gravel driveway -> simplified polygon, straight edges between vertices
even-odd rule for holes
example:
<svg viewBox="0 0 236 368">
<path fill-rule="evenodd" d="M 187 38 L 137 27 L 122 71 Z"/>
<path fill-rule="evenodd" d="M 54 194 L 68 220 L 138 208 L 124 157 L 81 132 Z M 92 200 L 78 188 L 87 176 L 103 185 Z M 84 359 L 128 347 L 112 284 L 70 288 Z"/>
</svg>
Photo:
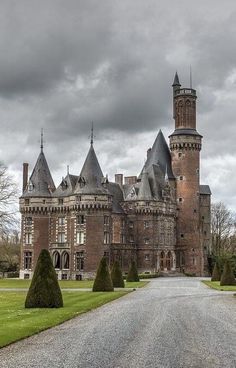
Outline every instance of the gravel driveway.
<svg viewBox="0 0 236 368">
<path fill-rule="evenodd" d="M 231 293 L 224 293 L 209 289 L 196 278 L 162 278 L 151 281 L 147 287 L 138 290 L 122 298 L 56 327 L 2 349 L 0 353 L 0 367 L 9 368 L 103 368 L 188 368 L 192 367 L 199 368 L 204 367 L 236 368 L 236 300 Z"/>
</svg>

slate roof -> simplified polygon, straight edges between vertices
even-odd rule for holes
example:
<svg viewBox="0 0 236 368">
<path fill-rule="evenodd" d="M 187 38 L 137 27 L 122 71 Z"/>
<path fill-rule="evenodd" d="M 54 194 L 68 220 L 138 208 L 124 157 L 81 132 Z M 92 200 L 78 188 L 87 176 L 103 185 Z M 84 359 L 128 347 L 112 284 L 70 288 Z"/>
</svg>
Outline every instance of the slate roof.
<svg viewBox="0 0 236 368">
<path fill-rule="evenodd" d="M 75 193 L 82 194 L 108 194 L 109 192 L 107 188 L 102 184 L 104 181 L 104 177 L 100 166 L 95 152 L 91 142 L 90 148 L 85 161 L 79 177 L 75 189 Z"/>
<path fill-rule="evenodd" d="M 177 71 L 176 71 L 174 79 L 172 86 L 172 87 L 177 86 L 181 86 L 181 84 L 180 84 L 178 75 Z"/>
<path fill-rule="evenodd" d="M 203 195 L 210 195 L 212 194 L 210 189 L 209 185 L 200 185 L 200 194 Z"/>
<path fill-rule="evenodd" d="M 148 172 L 152 165 L 159 165 L 164 174 L 164 176 L 167 169 L 168 178 L 170 179 L 175 178 L 172 171 L 171 160 L 171 156 L 170 151 L 163 134 L 161 130 L 160 130 L 153 145 L 151 150 L 145 163 L 144 167 L 142 171 L 144 170 Z"/>
<path fill-rule="evenodd" d="M 140 200 L 149 200 L 153 199 L 149 182 L 148 177 L 148 173 L 144 171 L 143 171 L 141 175 L 141 180 L 138 195 L 137 199 Z"/>
<path fill-rule="evenodd" d="M 124 213 L 124 212 L 120 204 L 124 199 L 122 190 L 121 189 L 119 184 L 115 183 L 109 182 L 107 186 L 109 191 L 113 197 L 113 201 L 112 210 L 114 213 Z"/>
<path fill-rule="evenodd" d="M 55 187 L 49 168 L 44 154 L 42 148 L 41 151 L 39 155 L 35 166 L 29 180 L 27 187 L 22 196 L 23 197 L 51 197 L 52 193 L 55 189 Z"/>
<path fill-rule="evenodd" d="M 55 196 L 61 196 L 65 197 L 69 195 L 73 194 L 75 187 L 79 177 L 74 175 L 68 174 L 67 175 L 65 178 L 63 178 L 59 186 L 53 194 Z"/>
</svg>

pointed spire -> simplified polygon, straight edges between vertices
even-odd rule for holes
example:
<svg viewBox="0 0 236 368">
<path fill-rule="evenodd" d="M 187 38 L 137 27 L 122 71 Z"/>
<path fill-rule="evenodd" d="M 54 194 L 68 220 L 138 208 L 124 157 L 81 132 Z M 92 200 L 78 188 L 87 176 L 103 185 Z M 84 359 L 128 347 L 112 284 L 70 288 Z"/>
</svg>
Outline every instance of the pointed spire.
<svg viewBox="0 0 236 368">
<path fill-rule="evenodd" d="M 149 171 L 149 170 L 152 165 L 159 165 L 163 173 L 164 176 L 165 174 L 166 167 L 167 169 L 168 178 L 173 178 L 174 176 L 172 171 L 171 160 L 171 156 L 168 145 L 167 144 L 161 129 L 160 129 L 157 136 L 155 141 L 149 154 L 146 162 L 144 166 L 143 170 Z"/>
<path fill-rule="evenodd" d="M 91 135 L 90 144 L 93 145 L 94 137 L 94 132 L 93 123 L 92 121 L 91 130 Z"/>
<path fill-rule="evenodd" d="M 43 148 L 44 140 L 43 142 L 44 136 L 43 128 L 41 128 L 41 135 L 40 146 L 41 152 L 43 152 Z"/>
<path fill-rule="evenodd" d="M 107 193 L 107 191 L 102 184 L 104 180 L 104 177 L 95 152 L 93 146 L 92 142 L 85 161 L 80 174 L 78 182 L 76 188 L 76 193 L 80 193 L 79 192 L 88 194 L 92 194 Z M 82 185 L 80 184 L 82 181 Z"/>
<path fill-rule="evenodd" d="M 52 193 L 55 189 L 55 187 L 49 168 L 44 154 L 41 146 L 41 151 L 39 155 L 36 163 L 32 173 L 30 177 L 28 185 L 23 195 L 25 197 L 50 197 Z"/>
<path fill-rule="evenodd" d="M 177 71 L 176 71 L 174 79 L 172 86 L 173 87 L 179 86 L 180 88 L 181 85 L 179 81 L 179 79 Z"/>
<path fill-rule="evenodd" d="M 137 199 L 140 200 L 151 200 L 153 199 L 152 195 L 148 178 L 148 173 L 144 170 L 141 175 L 141 181 L 139 190 Z"/>
</svg>

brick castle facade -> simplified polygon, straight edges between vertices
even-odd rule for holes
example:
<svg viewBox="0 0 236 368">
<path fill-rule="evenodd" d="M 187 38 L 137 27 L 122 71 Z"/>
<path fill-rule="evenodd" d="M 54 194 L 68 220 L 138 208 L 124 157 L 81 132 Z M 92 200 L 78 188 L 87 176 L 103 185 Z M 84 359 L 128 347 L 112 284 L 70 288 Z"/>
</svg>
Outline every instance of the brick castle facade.
<svg viewBox="0 0 236 368">
<path fill-rule="evenodd" d="M 169 148 L 160 130 L 153 145 L 147 152 L 147 158 L 139 177 L 133 176 L 123 178 L 122 174 L 115 174 L 115 182 L 110 182 L 103 174 L 94 150 L 92 137 L 89 151 L 80 174 L 76 176 L 68 173 L 56 189 L 41 144 L 41 151 L 32 173 L 28 181 L 28 164 L 23 164 L 23 193 L 20 199 L 20 210 L 22 217 L 22 236 L 20 278 L 31 278 L 40 250 L 46 247 L 50 252 L 59 279 L 80 279 L 93 277 L 102 256 L 106 256 L 110 265 L 118 258 L 124 272 L 127 272 L 132 259 L 136 260 L 139 272 L 153 273 L 157 272 L 168 273 L 183 272 L 198 275 L 207 274 L 207 256 L 210 244 L 210 202 L 211 194 L 209 186 L 199 184 L 200 153 L 203 137 L 196 131 L 196 91 L 191 88 L 181 88 L 177 72 L 173 84 L 173 112 L 175 123 L 175 130 L 169 137 Z"/>
</svg>

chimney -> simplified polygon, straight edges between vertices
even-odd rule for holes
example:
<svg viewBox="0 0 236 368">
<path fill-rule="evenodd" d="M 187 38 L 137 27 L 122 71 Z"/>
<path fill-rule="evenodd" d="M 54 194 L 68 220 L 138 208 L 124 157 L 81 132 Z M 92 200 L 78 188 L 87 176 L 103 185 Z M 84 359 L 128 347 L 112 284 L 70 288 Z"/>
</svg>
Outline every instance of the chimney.
<svg viewBox="0 0 236 368">
<path fill-rule="evenodd" d="M 115 183 L 119 184 L 122 188 L 123 185 L 123 174 L 115 174 Z"/>
<path fill-rule="evenodd" d="M 150 147 L 147 151 L 147 160 L 149 157 L 151 152 L 151 148 Z"/>
<path fill-rule="evenodd" d="M 128 176 L 130 177 L 125 177 L 125 184 L 129 185 L 133 185 L 137 183 L 137 176 Z"/>
<path fill-rule="evenodd" d="M 27 163 L 23 163 L 23 194 L 27 186 L 28 180 L 28 168 L 29 164 Z"/>
</svg>

